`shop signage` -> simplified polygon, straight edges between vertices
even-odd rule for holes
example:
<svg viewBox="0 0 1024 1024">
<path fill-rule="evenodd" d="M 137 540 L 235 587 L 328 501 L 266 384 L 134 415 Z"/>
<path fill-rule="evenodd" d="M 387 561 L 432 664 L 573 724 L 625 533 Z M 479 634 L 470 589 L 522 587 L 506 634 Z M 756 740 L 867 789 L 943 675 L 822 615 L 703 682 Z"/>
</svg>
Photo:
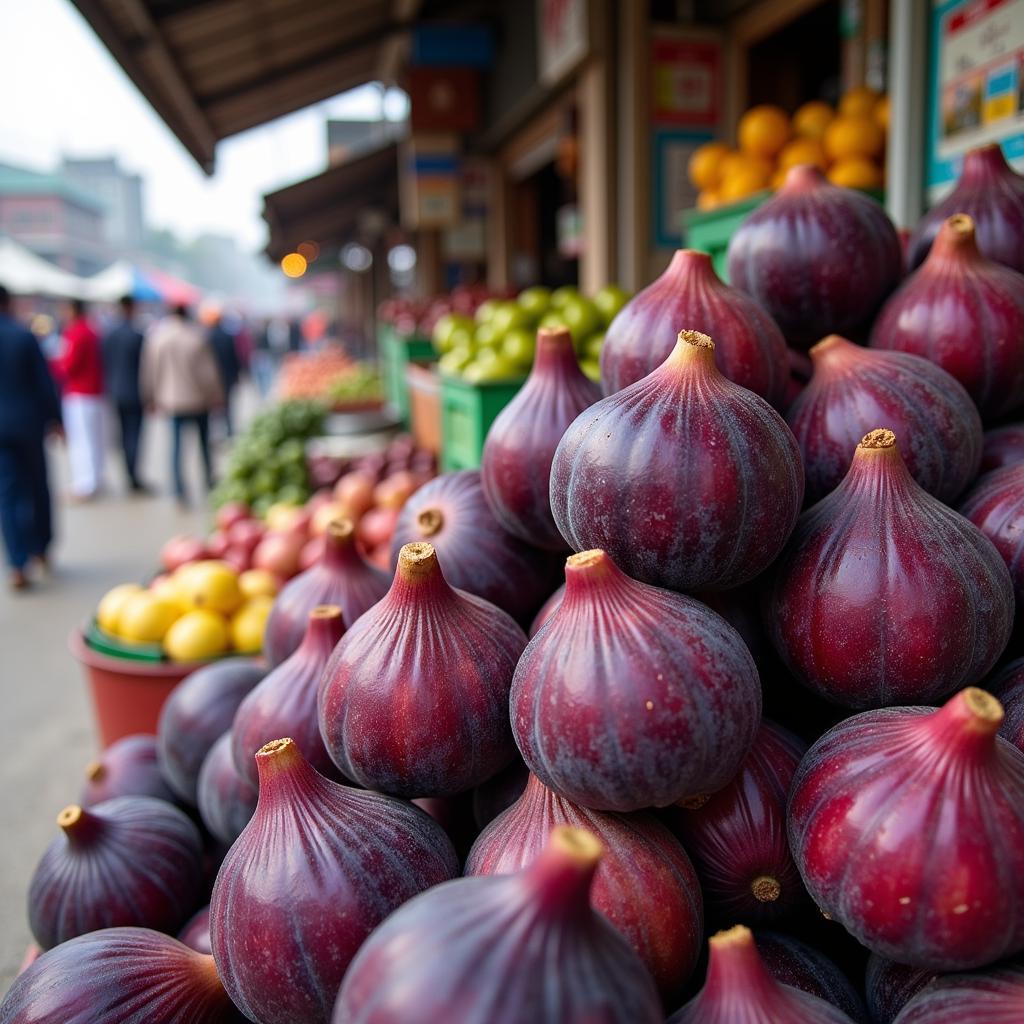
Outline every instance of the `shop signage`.
<svg viewBox="0 0 1024 1024">
<path fill-rule="evenodd" d="M 687 176 L 687 164 L 694 151 L 713 137 L 709 131 L 656 128 L 652 136 L 652 163 L 653 179 L 651 220 L 655 244 L 660 248 L 679 248 L 681 243 L 681 231 L 682 213 L 695 205 L 696 193 Z"/>
<path fill-rule="evenodd" d="M 450 135 L 413 135 L 403 145 L 400 151 L 400 206 L 403 226 L 410 229 L 449 227 L 458 221 L 460 212 L 459 161 L 457 137 Z"/>
<path fill-rule="evenodd" d="M 479 72 L 472 68 L 458 67 L 441 68 L 433 67 L 410 67 L 407 74 L 406 84 L 410 102 L 410 124 L 413 132 L 453 132 L 468 134 L 477 130 L 479 124 L 480 106 Z"/>
<path fill-rule="evenodd" d="M 589 53 L 589 33 L 588 0 L 537 0 L 538 41 L 538 63 L 540 80 L 547 85 L 553 85 L 574 71 Z"/>
<path fill-rule="evenodd" d="M 932 199 L 957 178 L 964 151 L 993 140 L 1002 144 L 1006 156 L 1019 167 L 1024 166 L 1024 0 L 935 0 L 932 17 L 931 88 L 927 180 Z"/>
<path fill-rule="evenodd" d="M 656 36 L 652 41 L 652 122 L 659 125 L 716 127 L 721 114 L 722 72 L 722 49 L 717 41 Z"/>
</svg>

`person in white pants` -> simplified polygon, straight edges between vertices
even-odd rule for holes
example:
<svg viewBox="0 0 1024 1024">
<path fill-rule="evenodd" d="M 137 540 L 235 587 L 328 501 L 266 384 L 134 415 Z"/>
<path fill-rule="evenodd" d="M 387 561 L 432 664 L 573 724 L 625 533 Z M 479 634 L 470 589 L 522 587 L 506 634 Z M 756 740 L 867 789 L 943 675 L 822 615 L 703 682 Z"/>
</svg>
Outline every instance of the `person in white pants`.
<svg viewBox="0 0 1024 1024">
<path fill-rule="evenodd" d="M 105 410 L 101 353 L 99 337 L 86 317 L 85 304 L 79 300 L 71 300 L 71 316 L 63 336 L 64 350 L 54 366 L 63 390 L 62 408 L 71 472 L 72 496 L 74 500 L 84 501 L 95 497 L 102 488 L 105 447 Z"/>
</svg>

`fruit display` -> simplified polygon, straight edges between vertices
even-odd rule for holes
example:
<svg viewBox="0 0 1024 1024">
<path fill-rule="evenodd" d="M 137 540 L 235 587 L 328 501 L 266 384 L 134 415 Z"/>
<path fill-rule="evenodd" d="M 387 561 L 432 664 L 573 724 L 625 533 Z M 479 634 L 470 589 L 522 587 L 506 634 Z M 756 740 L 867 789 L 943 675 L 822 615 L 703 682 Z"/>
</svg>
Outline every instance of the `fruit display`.
<svg viewBox="0 0 1024 1024">
<path fill-rule="evenodd" d="M 871 330 L 871 346 L 913 353 L 931 360 L 957 378 L 977 404 L 983 418 L 990 421 L 1020 408 L 1024 401 L 1024 274 L 982 255 L 977 244 L 974 220 L 964 214 L 955 214 L 943 222 L 923 263 L 885 303 Z"/>
<path fill-rule="evenodd" d="M 279 486 L 221 502 L 209 535 L 172 537 L 160 552 L 158 577 L 112 589 L 83 633 L 95 652 L 90 693 L 114 679 L 121 708 L 152 702 L 150 721 L 127 728 L 69 786 L 54 842 L 39 851 L 26 915 L 37 940 L 0 1008 L 0 1024 L 235 1024 L 654 1024 L 919 1024 L 1024 1020 L 1024 626 L 1021 619 L 1024 456 L 1017 312 L 1024 275 L 979 253 L 981 212 L 948 211 L 921 266 L 905 273 L 892 226 L 873 201 L 801 167 L 734 234 L 732 285 L 717 279 L 706 256 L 685 250 L 636 298 L 605 294 L 602 387 L 580 370 L 579 332 L 541 322 L 574 296 L 532 288 L 514 297 L 473 289 L 394 308 L 383 342 L 472 316 L 474 335 L 528 333 L 530 378 L 480 441 L 482 468 L 437 474 L 435 460 L 405 435 L 318 436 L 304 462 L 308 499 L 277 500 Z M 745 122 L 740 140 L 753 158 L 779 162 L 784 131 L 840 153 L 877 98 L 862 92 L 835 118 L 827 108 Z M 301 441 L 280 424 L 260 428 L 269 454 Z M 448 393 L 497 393 L 448 380 Z"/>
<path fill-rule="evenodd" d="M 460 377 L 473 384 L 522 379 L 527 376 L 536 355 L 536 332 L 538 328 L 564 328 L 569 331 L 583 373 L 595 382 L 600 378 L 599 360 L 606 329 L 631 296 L 617 285 L 607 285 L 588 298 L 570 285 L 553 290 L 530 286 L 513 299 L 489 299 L 478 306 L 472 316 L 455 312 L 446 313 L 435 322 L 431 337 L 439 357 L 438 366 L 442 374 Z"/>
<path fill-rule="evenodd" d="M 381 402 L 383 398 L 380 376 L 372 366 L 353 361 L 340 346 L 331 345 L 317 351 L 287 354 L 279 367 L 276 383 L 277 395 L 284 401 L 306 400 L 319 402 L 332 409 L 338 410 L 370 407 Z"/>
<path fill-rule="evenodd" d="M 728 270 L 730 282 L 766 308 L 790 344 L 803 349 L 831 333 L 847 334 L 870 324 L 873 314 L 901 280 L 902 252 L 897 232 L 882 207 L 873 199 L 854 190 L 832 185 L 816 167 L 801 164 L 790 170 L 777 193 L 745 219 L 728 242 Z"/>
<path fill-rule="evenodd" d="M 736 150 L 718 140 L 703 144 L 693 153 L 687 169 L 691 184 L 698 190 L 697 208 L 710 209 L 740 200 L 760 191 L 779 187 L 789 169 L 801 163 L 816 166 L 836 185 L 872 191 L 884 187 L 884 155 L 888 125 L 888 97 L 864 86 L 852 89 L 842 96 L 837 109 L 821 100 L 810 100 L 789 116 L 782 108 L 768 104 L 756 105 L 745 112 L 738 121 Z"/>
</svg>

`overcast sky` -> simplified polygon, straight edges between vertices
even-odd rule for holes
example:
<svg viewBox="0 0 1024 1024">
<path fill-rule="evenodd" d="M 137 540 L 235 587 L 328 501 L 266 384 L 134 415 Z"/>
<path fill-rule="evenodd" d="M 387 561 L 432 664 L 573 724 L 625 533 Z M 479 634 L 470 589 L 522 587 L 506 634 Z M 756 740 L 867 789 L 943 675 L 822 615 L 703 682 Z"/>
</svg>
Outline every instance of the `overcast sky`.
<svg viewBox="0 0 1024 1024">
<path fill-rule="evenodd" d="M 206 230 L 233 235 L 247 248 L 261 248 L 265 226 L 260 215 L 263 193 L 323 170 L 326 160 L 325 117 L 376 118 L 380 96 L 374 87 L 360 89 L 219 143 L 216 156 L 216 175 L 207 178 L 115 62 L 68 0 L 0 0 L 0 160 L 46 170 L 64 153 L 75 156 L 117 155 L 124 168 L 141 173 L 146 180 L 146 218 L 151 225 L 171 228 L 188 238 Z M 391 117 L 401 116 L 401 103 L 388 110 Z"/>
</svg>

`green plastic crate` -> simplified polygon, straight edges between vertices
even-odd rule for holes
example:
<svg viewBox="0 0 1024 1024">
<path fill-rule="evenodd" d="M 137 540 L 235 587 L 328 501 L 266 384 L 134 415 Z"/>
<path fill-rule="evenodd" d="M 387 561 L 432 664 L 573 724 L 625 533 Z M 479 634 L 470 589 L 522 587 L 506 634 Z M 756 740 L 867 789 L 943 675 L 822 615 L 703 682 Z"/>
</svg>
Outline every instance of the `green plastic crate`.
<svg viewBox="0 0 1024 1024">
<path fill-rule="evenodd" d="M 711 257 L 715 271 L 723 280 L 728 281 L 727 270 L 727 252 L 730 239 L 747 215 L 764 203 L 773 193 L 768 189 L 740 201 L 711 210 L 688 210 L 683 213 L 683 238 L 685 247 L 708 253 Z"/>
<path fill-rule="evenodd" d="M 746 217 L 774 194 L 773 190 L 764 190 L 747 198 L 728 205 L 707 211 L 694 209 L 685 211 L 682 215 L 683 244 L 688 248 L 708 253 L 711 257 L 715 271 L 722 280 L 728 282 L 727 263 L 727 249 L 732 236 Z M 884 203 L 884 194 L 876 190 L 864 190 L 866 194 L 880 203 Z"/>
<path fill-rule="evenodd" d="M 160 662 L 165 657 L 160 643 L 132 643 L 113 636 L 100 628 L 94 617 L 86 623 L 84 631 L 86 642 L 92 648 L 105 655 L 147 662 Z"/>
<path fill-rule="evenodd" d="M 409 424 L 409 398 L 406 380 L 406 368 L 411 363 L 426 363 L 434 360 L 436 355 L 430 339 L 416 336 L 405 338 L 398 336 L 389 328 L 385 328 L 378 333 L 385 392 L 388 401 L 405 424 Z"/>
<path fill-rule="evenodd" d="M 442 469 L 448 471 L 479 468 L 486 435 L 495 418 L 521 388 L 523 380 L 476 384 L 471 384 L 459 378 L 441 375 Z"/>
</svg>

